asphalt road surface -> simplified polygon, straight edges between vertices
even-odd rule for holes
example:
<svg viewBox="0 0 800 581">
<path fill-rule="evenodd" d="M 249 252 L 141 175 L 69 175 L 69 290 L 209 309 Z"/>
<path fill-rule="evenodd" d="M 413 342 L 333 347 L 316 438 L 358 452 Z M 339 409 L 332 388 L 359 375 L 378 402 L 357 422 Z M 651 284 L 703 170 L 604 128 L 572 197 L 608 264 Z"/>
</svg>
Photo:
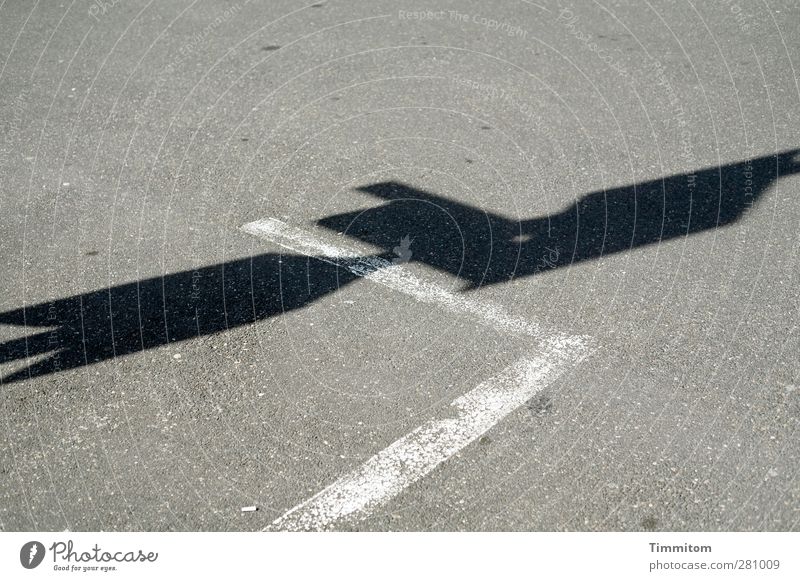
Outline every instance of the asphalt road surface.
<svg viewBox="0 0 800 581">
<path fill-rule="evenodd" d="M 800 209 L 800 6 L 791 0 L 687 2 L 443 1 L 218 1 L 68 0 L 60 3 L 5 0 L 0 12 L 0 530 L 21 530 L 797 530 L 800 526 L 800 264 L 798 260 Z"/>
</svg>

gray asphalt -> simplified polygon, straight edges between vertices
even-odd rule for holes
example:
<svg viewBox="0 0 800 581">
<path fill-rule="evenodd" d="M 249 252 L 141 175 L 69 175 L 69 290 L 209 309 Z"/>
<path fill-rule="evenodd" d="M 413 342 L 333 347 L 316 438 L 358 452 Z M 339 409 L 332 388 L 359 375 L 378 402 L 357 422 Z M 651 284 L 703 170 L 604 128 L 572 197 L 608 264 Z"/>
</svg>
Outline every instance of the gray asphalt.
<svg viewBox="0 0 800 581">
<path fill-rule="evenodd" d="M 534 345 L 255 238 L 238 229 L 247 222 L 272 217 L 383 256 L 409 234 L 412 273 L 481 302 L 491 302 L 554 333 L 589 335 L 595 347 L 589 356 L 475 442 L 347 530 L 797 530 L 800 526 L 800 303 L 799 297 L 800 148 L 800 7 L 796 2 L 608 3 L 524 2 L 188 1 L 6 2 L 0 4 L 0 513 L 1 530 L 258 530 L 447 407 L 451 401 L 525 355 Z"/>
</svg>

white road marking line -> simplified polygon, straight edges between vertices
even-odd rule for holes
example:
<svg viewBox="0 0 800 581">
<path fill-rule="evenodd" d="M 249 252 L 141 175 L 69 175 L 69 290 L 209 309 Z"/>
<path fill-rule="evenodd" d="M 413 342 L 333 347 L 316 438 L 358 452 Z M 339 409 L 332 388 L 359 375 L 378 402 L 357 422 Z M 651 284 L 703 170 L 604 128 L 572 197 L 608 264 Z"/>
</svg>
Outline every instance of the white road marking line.
<svg viewBox="0 0 800 581">
<path fill-rule="evenodd" d="M 400 266 L 381 258 L 360 256 L 353 250 L 321 241 L 305 231 L 272 218 L 244 224 L 242 230 L 295 252 L 345 268 L 357 275 L 374 281 L 426 303 L 434 303 L 454 313 L 470 315 L 498 331 L 539 339 L 539 345 L 535 353 L 507 368 L 499 375 L 482 383 L 450 404 L 456 416 L 431 420 L 395 442 L 354 470 L 274 521 L 265 531 L 286 530 L 290 531 L 331 529 L 340 521 L 364 516 L 401 492 L 476 439 L 555 379 L 567 368 L 578 363 L 589 351 L 588 337 L 544 333 L 539 326 L 506 313 L 501 307 L 454 294 L 434 284 L 423 281 Z"/>
<path fill-rule="evenodd" d="M 452 402 L 451 406 L 455 409 L 455 417 L 446 417 L 429 421 L 395 442 L 351 472 L 274 521 L 265 531 L 319 531 L 333 529 L 337 523 L 362 517 L 399 494 L 411 484 L 425 476 L 446 460 L 472 442 L 558 377 L 564 370 L 584 357 L 587 351 L 582 341 L 562 340 L 547 342 L 537 355 L 521 360 Z"/>
<path fill-rule="evenodd" d="M 452 312 L 470 315 L 479 319 L 485 324 L 499 331 L 543 339 L 545 335 L 538 325 L 507 313 L 499 306 L 455 294 L 437 285 L 423 281 L 401 266 L 378 257 L 364 257 L 349 249 L 322 242 L 306 232 L 276 219 L 270 218 L 246 224 L 240 228 L 245 232 L 270 241 L 290 250 L 348 269 L 355 274 L 411 296 L 422 302 L 437 304 Z"/>
</svg>

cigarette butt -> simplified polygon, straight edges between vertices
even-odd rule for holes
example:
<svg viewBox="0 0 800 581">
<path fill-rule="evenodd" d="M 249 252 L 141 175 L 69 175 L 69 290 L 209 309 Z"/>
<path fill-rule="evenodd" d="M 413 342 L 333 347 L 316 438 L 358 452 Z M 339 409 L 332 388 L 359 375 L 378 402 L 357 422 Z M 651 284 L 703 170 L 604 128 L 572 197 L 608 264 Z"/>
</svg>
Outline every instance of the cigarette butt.
<svg viewBox="0 0 800 581">
<path fill-rule="evenodd" d="M 241 508 L 241 512 L 254 512 L 258 510 L 259 509 L 255 506 L 247 506 Z"/>
</svg>

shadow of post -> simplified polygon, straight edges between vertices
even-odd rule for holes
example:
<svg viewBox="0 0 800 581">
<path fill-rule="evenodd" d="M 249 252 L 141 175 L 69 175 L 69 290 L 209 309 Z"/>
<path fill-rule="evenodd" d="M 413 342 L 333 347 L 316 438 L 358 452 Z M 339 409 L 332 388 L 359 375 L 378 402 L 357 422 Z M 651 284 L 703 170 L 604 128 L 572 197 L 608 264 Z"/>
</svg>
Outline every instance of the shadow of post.
<svg viewBox="0 0 800 581">
<path fill-rule="evenodd" d="M 213 334 L 275 316 L 304 306 L 352 282 L 357 277 L 347 269 L 305 256 L 274 254 L 261 254 L 253 257 L 130 283 L 10 311 L 0 314 L 0 323 L 30 327 L 52 327 L 52 329 L 0 344 L 0 364 L 48 354 L 46 358 L 1 379 L 4 384 L 90 364 L 172 343 Z"/>
<path fill-rule="evenodd" d="M 412 259 L 465 280 L 467 290 L 577 263 L 728 225 L 740 219 L 778 177 L 799 172 L 800 166 L 795 159 L 799 149 L 734 164 L 585 195 L 569 207 L 553 215 L 522 220 L 514 220 L 396 182 L 383 182 L 359 189 L 388 202 L 375 208 L 327 217 L 319 221 L 321 225 L 386 249 L 380 256 L 388 261 L 400 251 L 401 262 Z M 168 344 L 217 333 L 304 307 L 350 283 L 358 277 L 334 258 L 262 253 L 254 257 L 148 279 L 0 313 L 0 324 L 48 329 L 0 344 L 0 365 L 38 357 L 43 358 L 0 379 L 0 383 L 9 383 L 75 368 Z"/>
<path fill-rule="evenodd" d="M 800 167 L 795 159 L 798 149 L 742 162 L 613 189 L 593 192 L 580 198 L 572 205 L 555 214 L 523 220 L 515 220 L 396 182 L 377 183 L 358 189 L 387 202 L 381 206 L 327 217 L 318 221 L 320 225 L 390 251 L 404 238 L 414 240 L 411 250 L 412 259 L 460 278 L 466 282 L 465 290 L 498 283 L 653 244 L 729 225 L 741 217 L 779 176 L 797 173 Z"/>
</svg>

